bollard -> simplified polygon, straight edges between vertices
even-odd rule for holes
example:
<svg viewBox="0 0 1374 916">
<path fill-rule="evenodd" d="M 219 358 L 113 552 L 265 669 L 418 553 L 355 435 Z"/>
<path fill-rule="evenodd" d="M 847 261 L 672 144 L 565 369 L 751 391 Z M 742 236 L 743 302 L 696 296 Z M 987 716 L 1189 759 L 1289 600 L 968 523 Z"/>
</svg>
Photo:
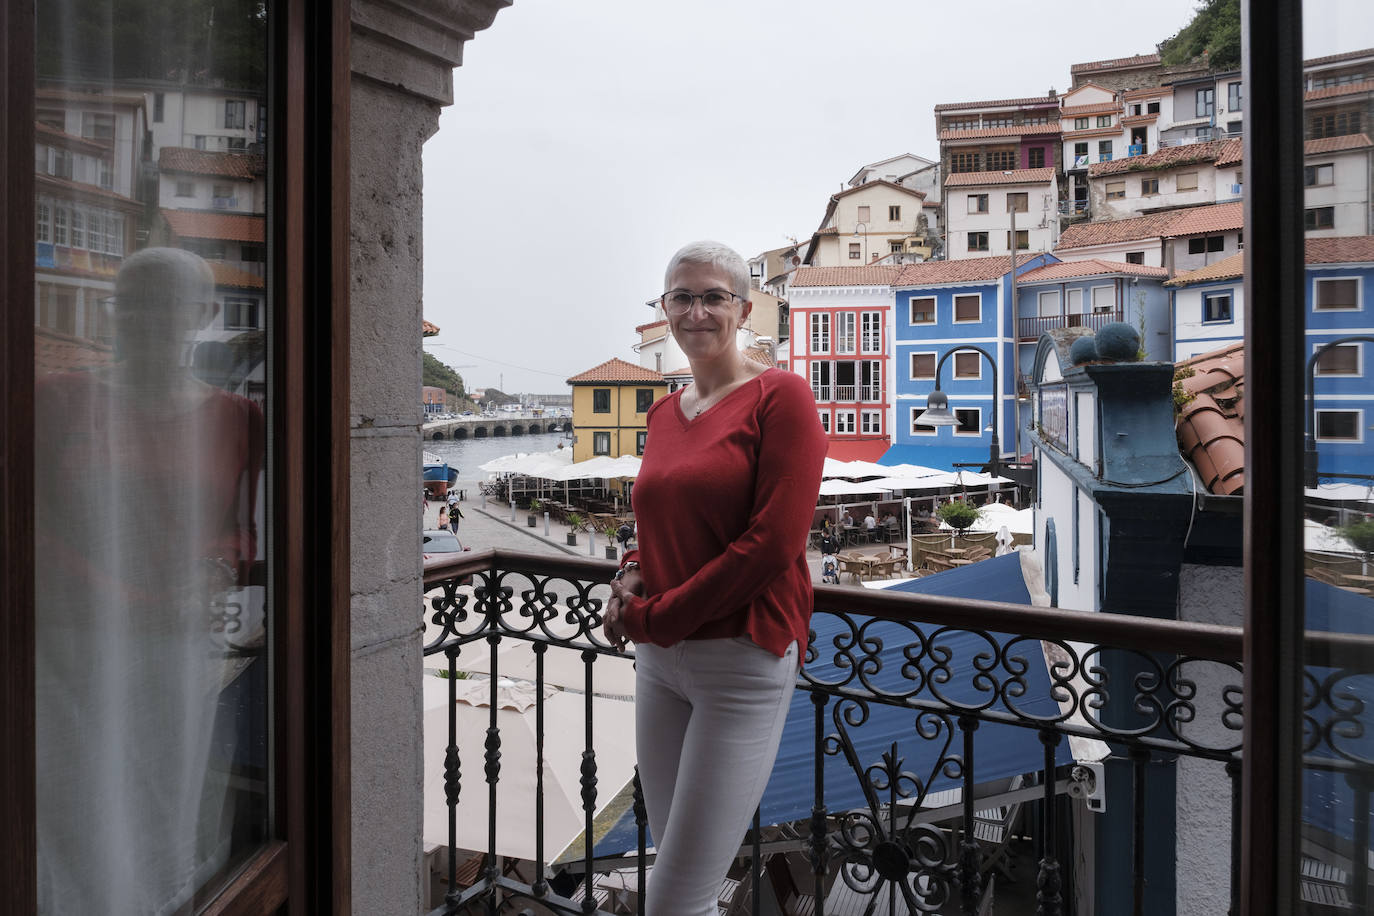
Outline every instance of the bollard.
<svg viewBox="0 0 1374 916">
<path fill-rule="evenodd" d="M 481 502 L 481 507 L 484 511 L 487 507 L 487 495 L 485 491 L 482 491 Z"/>
<path fill-rule="evenodd" d="M 544 534 L 547 538 L 550 534 L 550 513 L 546 510 L 543 514 L 544 520 Z"/>
<path fill-rule="evenodd" d="M 589 528 L 588 533 L 589 556 L 595 556 L 595 531 Z"/>
<path fill-rule="evenodd" d="M 510 502 L 510 519 L 513 523 L 516 519 L 516 504 L 513 495 Z"/>
</svg>

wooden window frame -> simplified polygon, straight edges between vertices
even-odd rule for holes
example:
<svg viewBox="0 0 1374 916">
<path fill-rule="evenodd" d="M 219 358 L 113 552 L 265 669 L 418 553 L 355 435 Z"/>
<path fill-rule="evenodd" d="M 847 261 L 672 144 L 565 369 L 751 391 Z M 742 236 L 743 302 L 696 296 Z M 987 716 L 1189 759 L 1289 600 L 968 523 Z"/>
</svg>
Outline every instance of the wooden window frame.
<svg viewBox="0 0 1374 916">
<path fill-rule="evenodd" d="M 274 254 L 271 370 L 274 389 L 269 446 L 276 501 L 267 508 L 276 536 L 268 573 L 272 591 L 274 781 L 270 833 L 263 846 L 201 912 L 221 916 L 282 911 L 339 914 L 351 913 L 350 659 L 349 416 L 349 178 L 350 8 L 327 0 L 286 0 L 271 7 L 268 93 L 275 119 L 269 152 L 273 208 L 267 228 Z M 0 362 L 0 601 L 0 746 L 0 874 L 9 912 L 32 913 L 37 910 L 34 606 L 34 325 L 32 309 L 4 309 Z M 35 7 L 32 0 L 5 0 L 0 5 L 0 33 L 6 45 L 0 67 L 0 114 L 4 120 L 0 279 L 9 301 L 34 301 L 34 181 Z"/>
</svg>

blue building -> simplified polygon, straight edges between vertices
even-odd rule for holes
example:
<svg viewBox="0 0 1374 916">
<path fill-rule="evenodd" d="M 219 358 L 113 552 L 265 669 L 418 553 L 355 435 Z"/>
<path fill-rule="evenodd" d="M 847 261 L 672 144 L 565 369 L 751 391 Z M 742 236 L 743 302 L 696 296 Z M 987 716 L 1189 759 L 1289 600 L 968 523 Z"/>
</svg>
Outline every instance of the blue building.
<svg viewBox="0 0 1374 916">
<path fill-rule="evenodd" d="M 894 400 L 893 445 L 879 461 L 886 464 L 909 463 L 950 470 L 955 464 L 986 464 L 990 455 L 994 400 L 995 396 L 1002 457 L 1018 455 L 1019 441 L 1016 417 L 1018 331 L 1012 301 L 1011 258 L 989 257 L 906 265 L 893 285 L 895 304 L 893 318 Z M 936 388 L 936 369 L 950 352 L 940 372 L 939 385 L 960 425 L 949 427 L 923 426 L 915 421 L 926 408 L 928 395 Z M 1019 276 L 1059 260 L 1049 254 L 1019 255 L 1016 271 Z M 980 353 L 963 347 L 978 347 L 997 361 L 996 371 Z"/>
<path fill-rule="evenodd" d="M 1307 353 L 1310 357 L 1327 344 L 1333 344 L 1312 367 L 1314 400 L 1310 408 L 1318 453 L 1318 470 L 1321 480 L 1374 474 L 1374 379 L 1368 357 L 1374 353 L 1374 344 L 1368 340 L 1333 343 L 1349 336 L 1374 338 L 1374 235 L 1307 239 L 1306 244 Z"/>
<path fill-rule="evenodd" d="M 1174 343 L 1172 360 L 1180 362 L 1242 340 L 1244 336 L 1244 293 L 1243 284 L 1244 256 L 1243 251 L 1200 269 L 1181 273 L 1168 281 L 1170 311 L 1173 316 Z"/>
</svg>

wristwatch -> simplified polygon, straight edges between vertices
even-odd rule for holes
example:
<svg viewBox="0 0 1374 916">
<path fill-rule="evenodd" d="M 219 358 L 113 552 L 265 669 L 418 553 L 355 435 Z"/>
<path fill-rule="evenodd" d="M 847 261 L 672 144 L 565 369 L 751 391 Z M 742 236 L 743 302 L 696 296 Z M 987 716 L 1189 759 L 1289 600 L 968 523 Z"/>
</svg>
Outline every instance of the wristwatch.
<svg viewBox="0 0 1374 916">
<path fill-rule="evenodd" d="M 615 581 L 621 581 L 629 571 L 639 569 L 640 565 L 637 561 L 628 561 L 620 568 L 614 576 Z"/>
</svg>

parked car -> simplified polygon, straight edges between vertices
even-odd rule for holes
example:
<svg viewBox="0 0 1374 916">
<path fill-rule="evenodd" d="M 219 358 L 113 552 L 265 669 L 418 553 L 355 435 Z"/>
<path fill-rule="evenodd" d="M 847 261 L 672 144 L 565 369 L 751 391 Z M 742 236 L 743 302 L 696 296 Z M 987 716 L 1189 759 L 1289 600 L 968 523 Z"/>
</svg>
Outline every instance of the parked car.
<svg viewBox="0 0 1374 916">
<path fill-rule="evenodd" d="M 448 530 L 438 529 L 428 529 L 421 532 L 422 540 L 421 544 L 423 563 L 426 568 L 451 558 L 452 554 L 464 552 L 469 549 L 463 547 L 456 536 Z M 468 575 L 459 580 L 459 584 L 464 585 L 472 584 L 472 576 Z"/>
</svg>

